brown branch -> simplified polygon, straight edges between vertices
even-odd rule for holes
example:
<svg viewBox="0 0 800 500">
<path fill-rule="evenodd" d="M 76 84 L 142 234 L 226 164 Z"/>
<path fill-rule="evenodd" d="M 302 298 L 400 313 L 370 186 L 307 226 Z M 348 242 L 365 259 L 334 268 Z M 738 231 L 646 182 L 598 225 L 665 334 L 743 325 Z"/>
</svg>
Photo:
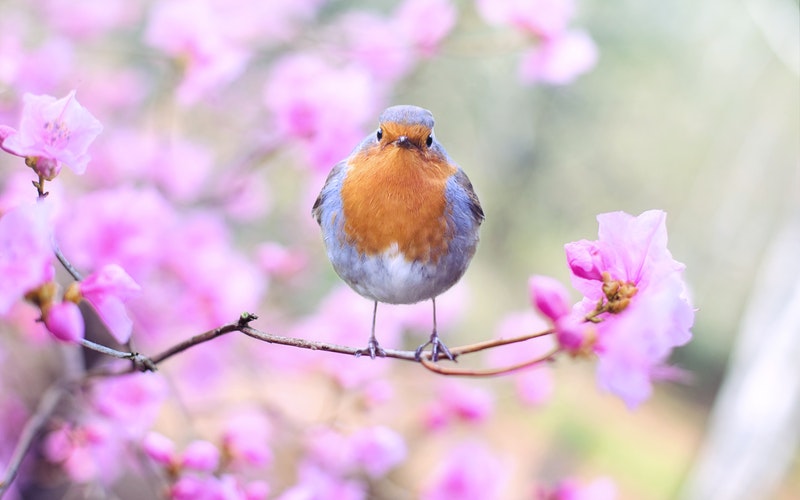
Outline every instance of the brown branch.
<svg viewBox="0 0 800 500">
<path fill-rule="evenodd" d="M 548 335 L 555 333 L 555 329 L 551 329 L 508 339 L 498 339 L 490 340 L 456 348 L 450 349 L 451 353 L 455 356 L 470 353 L 477 352 L 495 347 L 521 342 Z"/>
<path fill-rule="evenodd" d="M 502 375 L 550 361 L 560 352 L 560 348 L 556 347 L 544 356 L 509 366 L 505 367 L 477 370 L 453 368 L 435 363 L 427 358 L 420 359 L 420 363 L 427 369 L 435 373 L 448 376 L 481 377 L 488 377 Z"/>
</svg>

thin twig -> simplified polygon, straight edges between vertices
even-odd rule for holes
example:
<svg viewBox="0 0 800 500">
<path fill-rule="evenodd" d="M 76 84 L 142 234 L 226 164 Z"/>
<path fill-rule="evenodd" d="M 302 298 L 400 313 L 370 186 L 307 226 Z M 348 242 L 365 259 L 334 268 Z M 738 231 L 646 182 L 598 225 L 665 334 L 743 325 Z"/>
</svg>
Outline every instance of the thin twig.
<svg viewBox="0 0 800 500">
<path fill-rule="evenodd" d="M 251 327 L 248 326 L 237 329 L 248 336 L 269 343 L 296 347 L 304 349 L 315 350 L 360 356 L 365 349 L 297 338 L 280 336 L 266 333 Z M 410 361 L 416 361 L 414 351 L 407 351 L 388 349 L 384 349 L 385 355 L 381 357 L 400 359 Z"/>
<path fill-rule="evenodd" d="M 83 278 L 81 273 L 69 262 L 60 249 L 60 248 L 54 238 L 52 238 L 52 245 L 53 251 L 59 261 L 68 273 L 77 281 L 81 281 Z"/>
<path fill-rule="evenodd" d="M 512 338 L 504 339 L 495 339 L 455 348 L 451 349 L 450 350 L 453 355 L 461 355 L 480 351 L 492 348 L 511 344 L 525 341 L 555 333 L 555 329 L 551 329 L 543 331 Z"/>
<path fill-rule="evenodd" d="M 66 393 L 66 389 L 63 385 L 57 384 L 50 387 L 43 396 L 35 412 L 26 423 L 20 435 L 20 437 L 10 459 L 0 484 L 0 498 L 7 492 L 15 478 L 23 461 L 34 441 L 45 425 L 58 405 L 61 399 Z"/>
<path fill-rule="evenodd" d="M 84 339 L 82 339 L 78 342 L 84 347 L 106 355 L 120 359 L 124 359 L 131 360 L 133 363 L 132 369 L 136 371 L 156 371 L 157 369 L 156 364 L 148 357 L 139 353 L 123 351 L 118 350 Z"/>
<path fill-rule="evenodd" d="M 506 374 L 526 368 L 552 360 L 554 356 L 560 352 L 560 348 L 556 347 L 546 355 L 513 365 L 504 367 L 479 370 L 452 368 L 436 363 L 427 358 L 420 359 L 420 363 L 427 369 L 438 374 L 449 376 L 480 377 L 488 377 Z"/>
</svg>

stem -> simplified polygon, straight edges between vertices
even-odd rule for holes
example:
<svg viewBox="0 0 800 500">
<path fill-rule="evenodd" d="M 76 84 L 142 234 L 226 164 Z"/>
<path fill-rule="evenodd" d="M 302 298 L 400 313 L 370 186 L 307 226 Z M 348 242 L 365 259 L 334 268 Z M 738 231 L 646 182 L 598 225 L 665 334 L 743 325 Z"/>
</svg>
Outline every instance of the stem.
<svg viewBox="0 0 800 500">
<path fill-rule="evenodd" d="M 451 353 L 455 355 L 467 354 L 505 345 L 521 342 L 548 335 L 555 333 L 555 329 L 551 328 L 543 331 L 507 339 L 495 339 L 455 348 L 451 349 Z"/>
<path fill-rule="evenodd" d="M 420 359 L 420 363 L 427 369 L 431 371 L 442 375 L 453 376 L 478 377 L 488 377 L 502 375 L 526 368 L 551 360 L 560 351 L 560 347 L 556 347 L 547 354 L 541 357 L 506 367 L 477 370 L 450 368 L 437 364 L 426 358 Z"/>
<path fill-rule="evenodd" d="M 35 413 L 29 418 L 21 432 L 20 437 L 10 459 L 3 477 L 0 481 L 0 498 L 4 495 L 14 480 L 23 461 L 34 441 L 57 407 L 61 399 L 66 393 L 65 387 L 58 385 L 52 385 L 45 393 L 40 401 Z"/>
<path fill-rule="evenodd" d="M 63 254 L 55 240 L 53 237 L 52 244 L 53 250 L 57 258 L 61 264 L 70 275 L 77 281 L 81 281 L 83 278 L 81 274 L 67 259 Z"/>
</svg>

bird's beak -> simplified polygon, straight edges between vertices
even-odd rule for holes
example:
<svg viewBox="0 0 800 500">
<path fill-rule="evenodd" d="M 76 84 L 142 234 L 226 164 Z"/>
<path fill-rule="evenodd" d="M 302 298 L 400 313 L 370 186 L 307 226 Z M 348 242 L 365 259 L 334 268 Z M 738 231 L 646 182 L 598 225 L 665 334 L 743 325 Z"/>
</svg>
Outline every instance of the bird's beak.
<svg viewBox="0 0 800 500">
<path fill-rule="evenodd" d="M 400 147 L 406 148 L 410 148 L 413 144 L 412 143 L 407 136 L 403 135 L 401 135 L 395 140 L 396 144 Z"/>
</svg>

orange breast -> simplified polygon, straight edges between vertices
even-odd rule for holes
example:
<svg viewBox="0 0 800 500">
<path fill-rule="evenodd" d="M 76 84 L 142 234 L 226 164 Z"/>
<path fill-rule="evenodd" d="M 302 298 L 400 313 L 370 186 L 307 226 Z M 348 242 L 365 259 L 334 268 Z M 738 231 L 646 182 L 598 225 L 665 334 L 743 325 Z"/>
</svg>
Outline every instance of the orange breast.
<svg viewBox="0 0 800 500">
<path fill-rule="evenodd" d="M 448 249 L 445 191 L 445 182 L 456 171 L 445 159 L 419 149 L 377 145 L 361 152 L 350 160 L 341 193 L 345 220 L 344 231 L 348 242 L 356 247 L 358 251 L 370 255 L 384 252 L 395 244 L 408 261 L 436 262 Z"/>
</svg>

